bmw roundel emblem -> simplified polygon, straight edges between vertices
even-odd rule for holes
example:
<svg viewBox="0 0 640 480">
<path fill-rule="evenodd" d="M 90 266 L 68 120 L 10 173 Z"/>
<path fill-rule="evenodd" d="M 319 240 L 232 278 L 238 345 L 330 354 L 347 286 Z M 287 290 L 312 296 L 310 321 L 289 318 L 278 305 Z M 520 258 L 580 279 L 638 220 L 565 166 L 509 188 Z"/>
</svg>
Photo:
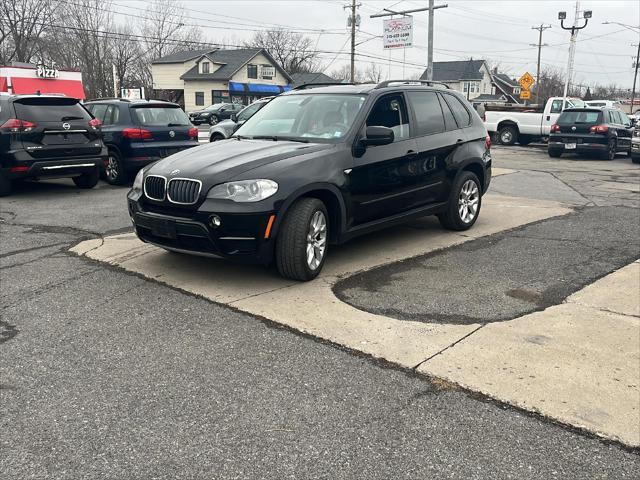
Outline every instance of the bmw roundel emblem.
<svg viewBox="0 0 640 480">
<path fill-rule="evenodd" d="M 571 129 L 573 130 L 571 131 L 573 131 L 577 130 L 576 129 L 575 125 L 574 127 L 573 125 Z"/>
<path fill-rule="evenodd" d="M 175 132 L 172 130 L 169 131 L 169 135 L 171 138 L 175 137 Z"/>
<path fill-rule="evenodd" d="M 175 169 L 170 172 L 170 175 L 176 175 L 180 173 L 180 170 L 179 169 Z"/>
</svg>

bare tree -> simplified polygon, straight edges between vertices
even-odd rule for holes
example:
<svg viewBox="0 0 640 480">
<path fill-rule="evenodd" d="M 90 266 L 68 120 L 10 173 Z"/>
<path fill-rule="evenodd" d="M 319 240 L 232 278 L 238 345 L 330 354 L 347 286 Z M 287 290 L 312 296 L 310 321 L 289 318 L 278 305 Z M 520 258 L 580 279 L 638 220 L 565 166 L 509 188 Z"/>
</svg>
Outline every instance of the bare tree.
<svg viewBox="0 0 640 480">
<path fill-rule="evenodd" d="M 249 47 L 266 49 L 284 69 L 290 74 L 297 73 L 305 73 L 314 71 L 319 66 L 313 44 L 311 39 L 300 34 L 283 29 L 276 29 L 272 30 L 259 31 L 255 33 L 252 39 L 244 44 Z"/>
<path fill-rule="evenodd" d="M 116 26 L 115 30 L 120 38 L 112 41 L 111 50 L 112 61 L 115 68 L 117 83 L 121 89 L 130 83 L 132 84 L 136 83 L 134 64 L 142 55 L 142 51 L 139 44 L 133 36 L 132 27 L 128 24 Z"/>
<path fill-rule="evenodd" d="M 53 8 L 52 0 L 0 0 L 0 64 L 6 64 L 12 61 L 29 62 L 33 60 L 39 46 L 39 40 L 45 30 Z"/>
<path fill-rule="evenodd" d="M 370 63 L 365 70 L 363 76 L 363 81 L 367 83 L 379 83 L 384 77 L 382 72 L 382 68 L 378 64 L 374 63 Z"/>
<path fill-rule="evenodd" d="M 340 67 L 336 68 L 332 70 L 330 76 L 338 80 L 350 82 L 351 80 L 351 72 L 349 64 L 345 64 Z M 354 73 L 354 83 L 362 83 L 364 79 L 364 75 L 361 69 L 356 66 Z"/>
</svg>

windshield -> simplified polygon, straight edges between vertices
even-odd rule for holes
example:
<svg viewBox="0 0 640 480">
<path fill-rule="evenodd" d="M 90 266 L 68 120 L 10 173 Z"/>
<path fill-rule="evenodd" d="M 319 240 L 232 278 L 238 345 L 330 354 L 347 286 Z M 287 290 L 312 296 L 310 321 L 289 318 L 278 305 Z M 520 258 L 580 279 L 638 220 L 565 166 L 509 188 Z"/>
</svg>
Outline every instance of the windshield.
<svg viewBox="0 0 640 480">
<path fill-rule="evenodd" d="M 178 107 L 154 106 L 147 106 L 143 107 L 136 107 L 131 109 L 136 120 L 139 125 L 152 126 L 184 126 L 191 125 L 191 123 L 184 111 Z"/>
<path fill-rule="evenodd" d="M 586 106 L 585 102 L 580 99 L 574 98 L 570 98 L 572 99 L 567 99 L 567 103 L 574 107 L 584 108 Z"/>
<path fill-rule="evenodd" d="M 599 117 L 601 112 L 597 111 L 565 111 L 558 117 L 557 124 L 595 124 L 599 123 Z"/>
<path fill-rule="evenodd" d="M 272 100 L 256 113 L 238 130 L 234 136 L 243 137 L 262 137 L 316 141 L 338 141 L 346 134 L 363 104 L 366 97 L 361 95 L 339 94 L 300 94 L 280 96 Z"/>
<path fill-rule="evenodd" d="M 206 111 L 210 111 L 217 110 L 225 104 L 220 103 L 218 104 L 214 104 L 209 106 L 204 109 Z"/>
</svg>

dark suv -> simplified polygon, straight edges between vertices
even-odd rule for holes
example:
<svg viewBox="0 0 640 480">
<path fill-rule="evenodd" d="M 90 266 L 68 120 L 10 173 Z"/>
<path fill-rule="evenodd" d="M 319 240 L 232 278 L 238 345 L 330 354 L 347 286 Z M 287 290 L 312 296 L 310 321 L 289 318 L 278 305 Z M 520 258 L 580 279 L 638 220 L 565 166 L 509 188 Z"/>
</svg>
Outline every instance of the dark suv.
<svg viewBox="0 0 640 480">
<path fill-rule="evenodd" d="M 240 112 L 245 106 L 241 104 L 231 103 L 220 103 L 211 105 L 205 109 L 189 112 L 189 117 L 194 125 L 199 125 L 205 123 L 212 125 L 214 125 L 222 120 L 230 119 L 232 115 Z"/>
<path fill-rule="evenodd" d="M 150 100 L 103 99 L 87 102 L 86 107 L 97 119 L 101 120 L 105 143 L 108 149 L 108 157 L 104 164 L 104 175 L 109 184 L 120 185 L 124 183 L 143 166 L 182 150 L 198 145 L 198 131 L 191 124 L 185 112 L 176 104 L 162 101 Z"/>
<path fill-rule="evenodd" d="M 443 227 L 463 231 L 474 225 L 491 178 L 490 140 L 481 119 L 462 95 L 430 82 L 387 81 L 376 85 L 345 85 L 293 90 L 276 97 L 247 121 L 232 137 L 166 158 L 139 173 L 128 195 L 129 212 L 139 238 L 168 250 L 235 259 L 257 260 L 267 265 L 274 259 L 282 276 L 298 280 L 310 280 L 319 274 L 326 256 L 328 245 L 425 215 L 438 215 Z"/>
<path fill-rule="evenodd" d="M 588 107 L 586 108 L 573 108 L 565 109 L 551 127 L 548 145 L 548 153 L 550 157 L 558 158 L 564 153 L 593 154 L 607 160 L 613 160 L 618 152 L 623 152 L 630 156 L 633 129 L 631 121 L 623 111 L 611 108 Z"/>
<path fill-rule="evenodd" d="M 79 188 L 92 188 L 98 183 L 99 169 L 107 155 L 106 149 L 101 139 L 100 122 L 92 117 L 77 99 L 61 96 L 37 95 L 18 95 L 0 94 L 0 195 L 9 195 L 13 181 L 31 178 L 35 179 L 70 177 Z"/>
</svg>

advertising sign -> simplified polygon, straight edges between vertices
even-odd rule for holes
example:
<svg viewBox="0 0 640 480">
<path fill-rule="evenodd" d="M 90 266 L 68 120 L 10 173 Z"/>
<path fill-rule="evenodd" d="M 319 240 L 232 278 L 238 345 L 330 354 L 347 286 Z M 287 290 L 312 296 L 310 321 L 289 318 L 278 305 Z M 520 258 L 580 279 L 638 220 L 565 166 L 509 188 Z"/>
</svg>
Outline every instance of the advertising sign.
<svg viewBox="0 0 640 480">
<path fill-rule="evenodd" d="M 275 67 L 271 66 L 268 66 L 264 65 L 266 66 L 261 66 L 261 70 L 260 75 L 262 79 L 266 78 L 270 79 L 274 77 L 275 77 L 276 71 L 275 72 Z"/>
<path fill-rule="evenodd" d="M 387 19 L 383 21 L 383 45 L 384 49 L 412 47 L 413 29 L 413 17 L 408 16 L 396 19 Z"/>
<path fill-rule="evenodd" d="M 141 99 L 142 97 L 142 93 L 140 88 L 129 88 L 131 89 L 122 88 L 121 91 L 121 98 L 126 99 Z"/>
</svg>

